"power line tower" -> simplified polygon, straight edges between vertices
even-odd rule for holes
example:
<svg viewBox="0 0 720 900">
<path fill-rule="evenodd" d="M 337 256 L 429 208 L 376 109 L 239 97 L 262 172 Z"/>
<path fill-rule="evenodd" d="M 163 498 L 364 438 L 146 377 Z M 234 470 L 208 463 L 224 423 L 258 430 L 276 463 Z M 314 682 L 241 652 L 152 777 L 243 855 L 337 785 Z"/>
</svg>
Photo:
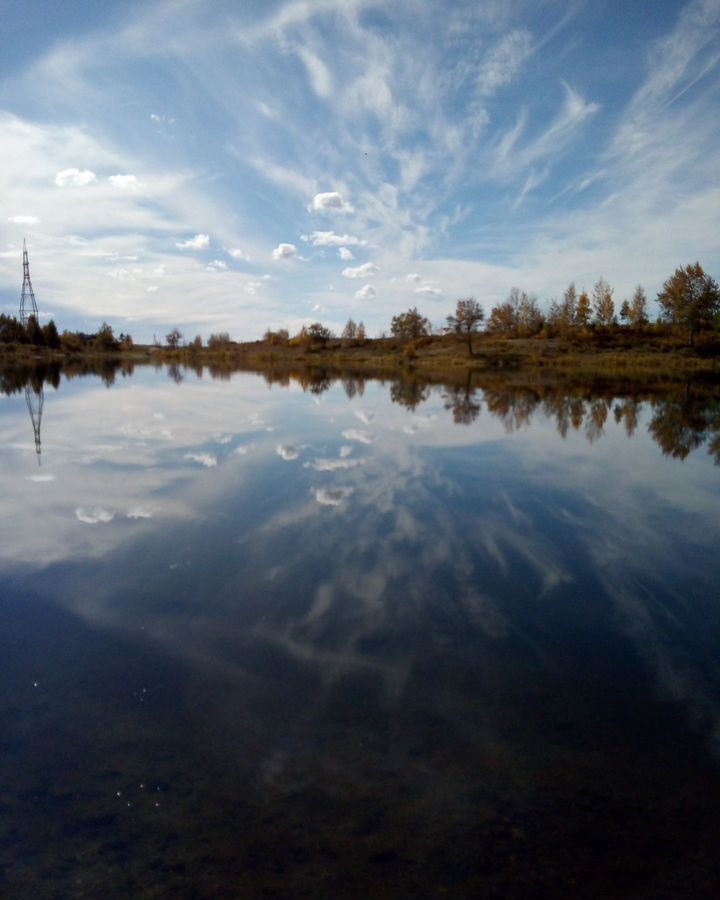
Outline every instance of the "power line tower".
<svg viewBox="0 0 720 900">
<path fill-rule="evenodd" d="M 30 277 L 28 256 L 26 244 L 24 239 L 23 248 L 23 282 L 20 306 L 20 318 L 23 326 L 27 326 L 28 320 L 33 315 L 38 322 L 39 318 L 38 310 Z"/>
</svg>

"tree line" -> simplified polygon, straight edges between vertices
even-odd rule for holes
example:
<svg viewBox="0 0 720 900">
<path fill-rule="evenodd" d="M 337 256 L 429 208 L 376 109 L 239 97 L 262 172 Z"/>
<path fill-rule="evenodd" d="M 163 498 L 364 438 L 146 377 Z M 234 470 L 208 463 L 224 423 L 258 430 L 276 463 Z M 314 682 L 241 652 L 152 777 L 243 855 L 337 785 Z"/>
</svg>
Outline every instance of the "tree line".
<svg viewBox="0 0 720 900">
<path fill-rule="evenodd" d="M 574 283 L 570 283 L 559 301 L 554 299 L 543 309 L 536 296 L 513 286 L 506 300 L 493 306 L 487 316 L 483 307 L 474 297 L 458 299 L 454 313 L 447 316 L 444 325 L 438 329 L 414 307 L 392 317 L 389 335 L 404 342 L 416 341 L 442 333 L 460 335 L 467 341 L 468 353 L 472 354 L 472 336 L 483 328 L 486 334 L 513 338 L 552 337 L 617 326 L 640 330 L 650 323 L 647 294 L 640 284 L 629 300 L 625 298 L 617 308 L 613 289 L 602 276 L 590 291 L 578 291 Z M 675 326 L 683 331 L 688 344 L 692 346 L 696 333 L 711 328 L 720 328 L 720 293 L 717 282 L 704 272 L 700 262 L 677 269 L 664 283 L 656 298 L 660 311 L 658 322 Z M 338 337 L 325 325 L 316 321 L 291 338 L 287 329 L 266 330 L 263 341 L 276 346 L 303 346 L 307 344 L 323 344 Z M 366 338 L 364 325 L 349 319 L 339 338 L 363 342 Z"/>
<path fill-rule="evenodd" d="M 84 351 L 103 352 L 127 350 L 133 347 L 132 336 L 121 333 L 118 337 L 114 334 L 113 327 L 104 321 L 97 332 L 91 333 L 65 330 L 60 334 L 53 319 L 41 326 L 35 316 L 30 315 L 25 323 L 12 316 L 0 313 L 0 344 L 11 345 L 22 345 L 34 347 L 63 350 L 71 353 Z"/>
<path fill-rule="evenodd" d="M 485 333 L 509 338 L 554 337 L 619 326 L 639 330 L 649 324 L 648 301 L 642 285 L 636 288 L 631 299 L 626 299 L 616 308 L 613 288 L 601 276 L 590 293 L 585 290 L 578 292 L 574 283 L 570 283 L 559 301 L 554 299 L 543 309 L 536 296 L 513 286 L 506 300 L 493 306 L 487 316 L 483 307 L 474 297 L 458 298 L 454 313 L 448 315 L 442 327 L 438 329 L 414 307 L 392 317 L 389 336 L 404 342 L 414 342 L 439 334 L 459 334 L 467 343 L 468 354 L 472 355 L 472 336 L 484 328 Z M 656 298 L 660 311 L 659 321 L 681 329 L 689 346 L 699 332 L 713 328 L 720 329 L 720 291 L 717 283 L 697 262 L 677 269 L 664 283 Z M 26 323 L 0 313 L 0 344 L 21 344 L 75 352 L 87 351 L 100 352 L 126 350 L 134 347 L 131 335 L 121 334 L 116 337 L 111 326 L 105 321 L 94 334 L 64 331 L 60 335 L 53 320 L 41 326 L 33 315 Z M 272 347 L 308 348 L 339 339 L 348 344 L 363 344 L 367 339 L 365 324 L 349 318 L 339 337 L 321 321 L 304 325 L 294 337 L 284 328 L 266 330 L 262 341 Z M 184 347 L 197 352 L 204 347 L 201 335 L 184 344 L 182 333 L 175 327 L 165 337 L 165 346 L 172 350 Z M 211 350 L 222 350 L 235 344 L 226 331 L 208 336 L 206 347 Z M 160 342 L 154 339 L 154 346 L 161 347 Z"/>
</svg>

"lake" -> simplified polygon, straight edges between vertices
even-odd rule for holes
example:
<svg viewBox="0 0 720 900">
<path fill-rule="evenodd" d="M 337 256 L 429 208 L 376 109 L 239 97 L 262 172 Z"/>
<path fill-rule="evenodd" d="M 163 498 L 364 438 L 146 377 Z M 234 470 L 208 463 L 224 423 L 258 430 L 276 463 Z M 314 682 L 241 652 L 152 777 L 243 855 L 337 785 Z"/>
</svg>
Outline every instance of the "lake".
<svg viewBox="0 0 720 900">
<path fill-rule="evenodd" d="M 0 555 L 0 892 L 10 898 L 219 897 L 715 897 L 720 875 L 720 403 L 718 391 L 687 384 L 668 390 L 459 382 L 449 386 L 316 373 L 262 375 L 174 367 L 143 367 L 80 377 L 58 371 L 5 377 L 0 398 L 2 530 Z"/>
</svg>

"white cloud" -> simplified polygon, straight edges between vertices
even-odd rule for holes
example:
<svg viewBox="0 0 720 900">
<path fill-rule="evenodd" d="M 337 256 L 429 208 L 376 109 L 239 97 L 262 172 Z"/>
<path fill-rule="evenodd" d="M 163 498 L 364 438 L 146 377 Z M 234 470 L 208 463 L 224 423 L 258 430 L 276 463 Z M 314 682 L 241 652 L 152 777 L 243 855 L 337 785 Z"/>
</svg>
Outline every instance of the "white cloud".
<svg viewBox="0 0 720 900">
<path fill-rule="evenodd" d="M 26 479 L 28 481 L 40 483 L 51 482 L 55 480 L 55 476 L 50 474 L 46 474 L 42 475 L 37 475 L 27 476 Z"/>
<path fill-rule="evenodd" d="M 145 507 L 137 506 L 129 509 L 127 513 L 127 518 L 134 519 L 145 519 L 152 518 L 153 514 L 151 510 Z"/>
<path fill-rule="evenodd" d="M 149 293 L 153 293 L 158 291 L 159 287 L 156 285 L 151 285 L 147 287 L 146 292 Z"/>
<path fill-rule="evenodd" d="M 79 507 L 75 509 L 75 514 L 78 520 L 86 524 L 91 524 L 108 523 L 114 519 L 114 513 L 100 507 Z"/>
<path fill-rule="evenodd" d="M 16 224 L 26 224 L 30 225 L 34 224 L 38 224 L 40 220 L 36 216 L 22 215 L 11 217 L 6 221 Z"/>
<path fill-rule="evenodd" d="M 272 259 L 275 260 L 291 259 L 297 257 L 297 248 L 294 244 L 286 243 L 280 243 L 272 252 Z"/>
<path fill-rule="evenodd" d="M 332 231 L 314 231 L 309 234 L 301 235 L 301 239 L 316 246 L 344 247 L 355 246 L 367 246 L 367 242 L 349 234 L 338 234 Z"/>
<path fill-rule="evenodd" d="M 251 256 L 246 252 L 240 248 L 226 248 L 226 252 L 233 258 L 237 260 L 246 261 L 251 261 Z"/>
<path fill-rule="evenodd" d="M 357 418 L 365 424 L 370 424 L 375 418 L 375 414 L 372 410 L 360 409 L 355 411 L 355 417 Z"/>
<path fill-rule="evenodd" d="M 357 429 L 348 429 L 342 432 L 342 437 L 351 441 L 357 441 L 364 444 L 370 444 L 374 442 L 377 437 L 372 433 Z"/>
<path fill-rule="evenodd" d="M 353 492 L 353 488 L 336 488 L 332 489 L 318 489 L 315 493 L 316 500 L 320 505 L 331 506 L 337 506 L 341 504 L 344 499 L 350 496 Z"/>
<path fill-rule="evenodd" d="M 90 184 L 96 181 L 96 176 L 91 170 L 80 170 L 76 168 L 68 168 L 57 173 L 55 179 L 55 184 L 62 187 L 69 186 L 82 187 Z"/>
<path fill-rule="evenodd" d="M 522 30 L 516 30 L 503 37 L 497 45 L 491 49 L 487 57 L 481 66 L 478 75 L 478 88 L 481 96 L 491 96 L 500 88 L 510 83 L 532 52 L 532 38 L 529 32 Z"/>
<path fill-rule="evenodd" d="M 377 289 L 372 285 L 369 284 L 365 285 L 354 294 L 354 299 L 362 301 L 375 299 L 377 296 Z"/>
<path fill-rule="evenodd" d="M 205 467 L 208 468 L 216 467 L 218 464 L 218 460 L 216 455 L 209 453 L 185 453 L 184 458 L 191 461 L 196 462 Z"/>
<path fill-rule="evenodd" d="M 357 267 L 350 267 L 342 270 L 342 276 L 348 278 L 353 279 L 371 277 L 380 271 L 378 266 L 372 262 L 367 262 Z"/>
<path fill-rule="evenodd" d="M 194 237 L 182 242 L 176 242 L 175 245 L 178 249 L 199 250 L 207 248 L 210 243 L 209 235 L 202 233 L 198 233 Z"/>
<path fill-rule="evenodd" d="M 441 296 L 443 292 L 441 289 L 428 282 L 424 282 L 416 287 L 414 290 L 414 294 L 421 294 L 433 296 Z"/>
<path fill-rule="evenodd" d="M 284 460 L 289 461 L 297 459 L 299 455 L 298 449 L 292 445 L 278 445 L 276 448 L 276 453 Z"/>
<path fill-rule="evenodd" d="M 358 459 L 353 459 L 341 458 L 337 459 L 317 458 L 309 462 L 304 464 L 304 468 L 310 468 L 316 471 L 327 471 L 346 470 L 361 465 L 363 461 Z"/>
<path fill-rule="evenodd" d="M 332 79 L 328 69 L 324 62 L 315 54 L 307 48 L 299 48 L 298 53 L 306 68 L 313 88 L 316 94 L 321 97 L 325 98 L 331 95 L 332 91 Z"/>
<path fill-rule="evenodd" d="M 420 283 L 422 280 L 422 276 L 417 273 L 410 273 L 406 275 L 406 280 L 410 282 L 416 283 Z"/>
<path fill-rule="evenodd" d="M 340 259 L 344 261 L 349 261 L 354 259 L 354 255 L 348 248 L 343 246 L 338 249 L 338 254 Z"/>
<path fill-rule="evenodd" d="M 214 272 L 224 271 L 228 269 L 227 264 L 223 261 L 215 259 L 210 262 L 205 268 L 209 271 Z"/>
<path fill-rule="evenodd" d="M 108 179 L 114 186 L 125 189 L 138 186 L 139 182 L 136 176 L 132 174 L 118 174 L 111 176 Z"/>
<path fill-rule="evenodd" d="M 353 453 L 354 448 L 350 445 L 342 445 L 339 450 L 339 456 L 341 459 L 345 459 Z"/>
<path fill-rule="evenodd" d="M 323 212 L 346 213 L 353 212 L 354 208 L 349 202 L 345 201 L 340 193 L 336 192 L 323 192 L 315 195 L 308 207 L 308 211 L 313 212 Z"/>
</svg>

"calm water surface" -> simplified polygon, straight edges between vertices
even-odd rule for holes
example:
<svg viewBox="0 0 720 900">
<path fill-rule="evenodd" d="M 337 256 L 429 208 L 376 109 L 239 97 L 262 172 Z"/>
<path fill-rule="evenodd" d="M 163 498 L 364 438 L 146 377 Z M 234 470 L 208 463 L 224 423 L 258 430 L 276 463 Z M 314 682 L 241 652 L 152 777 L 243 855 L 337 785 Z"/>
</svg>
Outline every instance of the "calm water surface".
<svg viewBox="0 0 720 900">
<path fill-rule="evenodd" d="M 720 403 L 697 399 L 691 387 L 663 399 L 551 392 L 330 380 L 271 386 L 251 373 L 224 379 L 146 368 L 109 386 L 92 376 L 0 397 L 0 892 L 11 898 L 216 897 L 716 897 L 720 881 L 720 590 Z"/>
</svg>

